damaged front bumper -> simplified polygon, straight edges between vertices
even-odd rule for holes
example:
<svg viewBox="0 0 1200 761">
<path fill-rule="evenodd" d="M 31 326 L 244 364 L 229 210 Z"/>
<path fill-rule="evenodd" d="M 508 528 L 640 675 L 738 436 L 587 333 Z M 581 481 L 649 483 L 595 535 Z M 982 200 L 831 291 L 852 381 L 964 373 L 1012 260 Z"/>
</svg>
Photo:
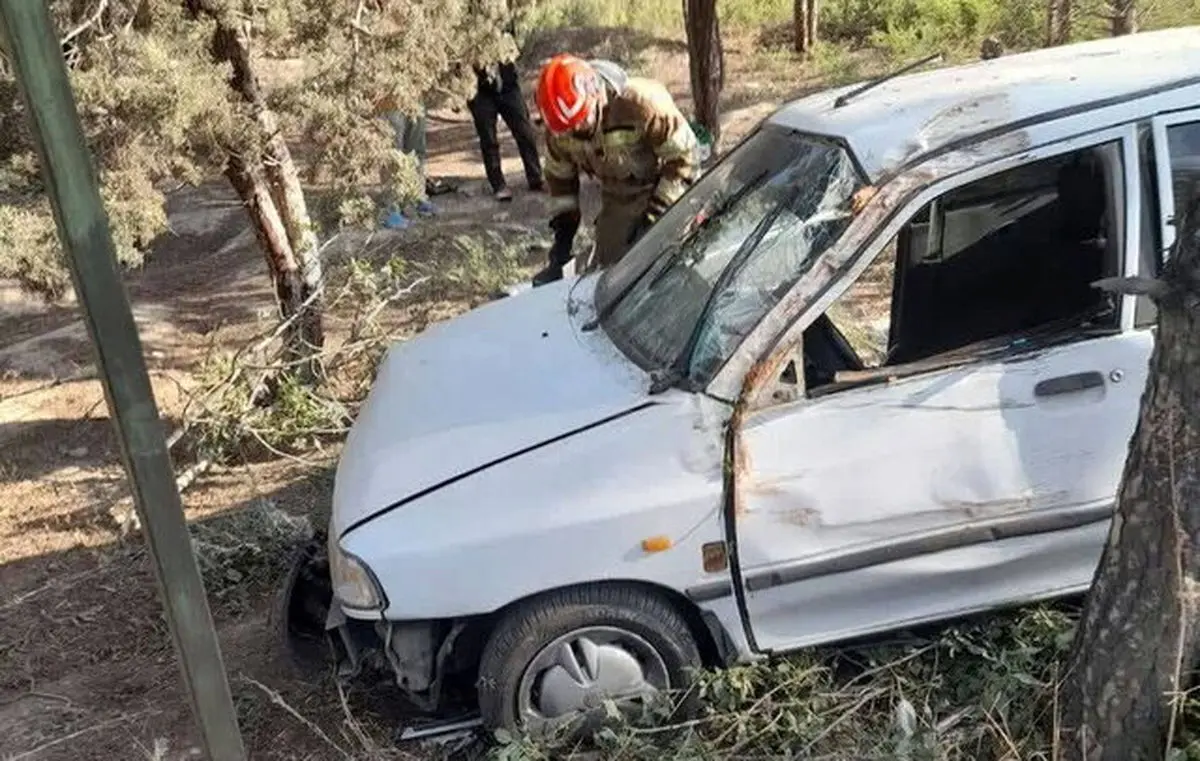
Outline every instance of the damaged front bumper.
<svg viewBox="0 0 1200 761">
<path fill-rule="evenodd" d="M 324 532 L 320 533 L 298 550 L 282 591 L 282 624 L 285 646 L 294 661 L 307 668 L 326 667 L 332 655 L 338 679 L 344 683 L 358 679 L 366 672 L 390 672 L 407 697 L 421 710 L 436 712 L 443 706 L 447 676 L 461 668 L 460 658 L 456 658 L 456 646 L 467 627 L 467 621 L 415 621 L 367 620 L 348 616 L 334 596 Z"/>
</svg>

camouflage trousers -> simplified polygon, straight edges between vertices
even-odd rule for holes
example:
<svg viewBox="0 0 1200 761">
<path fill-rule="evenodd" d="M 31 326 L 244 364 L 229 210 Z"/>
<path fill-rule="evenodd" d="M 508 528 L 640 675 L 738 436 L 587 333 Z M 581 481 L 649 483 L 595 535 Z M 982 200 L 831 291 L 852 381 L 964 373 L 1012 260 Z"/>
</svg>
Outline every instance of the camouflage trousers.
<svg viewBox="0 0 1200 761">
<path fill-rule="evenodd" d="M 589 251 L 577 257 L 575 264 L 576 273 L 581 274 L 608 267 L 620 260 L 632 245 L 630 239 L 636 227 L 647 212 L 653 188 L 620 194 L 602 191 L 601 208 L 594 221 L 595 243 Z"/>
</svg>

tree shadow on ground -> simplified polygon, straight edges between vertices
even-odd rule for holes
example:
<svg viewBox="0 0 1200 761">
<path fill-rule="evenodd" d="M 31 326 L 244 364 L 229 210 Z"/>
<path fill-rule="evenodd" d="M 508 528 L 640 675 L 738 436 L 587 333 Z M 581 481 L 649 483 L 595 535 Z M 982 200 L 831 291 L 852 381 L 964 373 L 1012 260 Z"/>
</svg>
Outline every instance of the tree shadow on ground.
<svg viewBox="0 0 1200 761">
<path fill-rule="evenodd" d="M 126 284 L 132 304 L 152 303 L 167 307 L 171 321 L 184 330 L 206 334 L 219 324 L 251 321 L 256 310 L 271 299 L 269 281 L 248 219 L 239 200 L 225 182 L 216 181 L 195 187 L 186 187 L 168 195 L 167 207 L 171 228 L 152 242 L 146 264 L 126 277 Z M 263 277 L 253 277 L 261 269 Z"/>
<path fill-rule="evenodd" d="M 3 465 L 0 469 L 0 483 L 16 480 L 41 480 L 63 466 L 78 469 L 94 469 L 120 463 L 112 422 L 106 417 L 77 419 L 45 419 L 28 422 L 0 422 L 0 451 L 4 452 Z"/>
<path fill-rule="evenodd" d="M 9 306 L 0 303 L 0 349 L 13 345 L 69 324 L 77 320 L 79 315 L 78 309 L 74 304 L 42 303 L 33 304 L 35 297 L 30 295 L 26 304 Z"/>
<path fill-rule="evenodd" d="M 86 750 L 70 743 L 46 757 L 75 761 L 84 758 L 128 758 L 139 744 L 149 749 L 165 737 L 175 749 L 194 742 L 194 730 L 165 623 L 150 556 L 139 535 L 103 546 L 83 547 L 16 559 L 0 566 L 0 655 L 6 665 L 0 672 L 0 725 L 16 728 L 0 737 L 0 756 L 27 754 L 50 739 L 84 728 L 90 735 Z M 397 688 L 387 683 L 356 685 L 346 691 L 345 704 L 329 672 L 311 674 L 287 660 L 273 608 L 299 536 L 297 518 L 320 528 L 328 520 L 333 468 L 319 467 L 271 492 L 237 504 L 218 515 L 191 522 L 190 526 L 222 647 L 243 736 L 252 759 L 343 758 L 313 728 L 364 758 L 363 749 L 352 748 L 353 735 L 342 732 L 349 718 L 366 729 L 380 747 L 390 745 L 390 732 L 404 719 L 397 709 Z"/>
</svg>

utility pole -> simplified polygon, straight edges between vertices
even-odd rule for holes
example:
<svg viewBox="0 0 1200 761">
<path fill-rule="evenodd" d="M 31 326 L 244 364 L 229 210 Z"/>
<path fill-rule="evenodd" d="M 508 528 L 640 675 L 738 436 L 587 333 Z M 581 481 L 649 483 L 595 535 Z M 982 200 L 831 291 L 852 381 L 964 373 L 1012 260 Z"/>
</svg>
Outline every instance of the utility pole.
<svg viewBox="0 0 1200 761">
<path fill-rule="evenodd" d="M 210 761 L 245 761 L 246 757 L 215 630 L 186 523 L 136 327 L 118 271 L 110 228 L 100 195 L 96 173 L 83 134 L 60 45 L 45 0 L 0 0 L 0 41 L 18 83 L 60 237 L 93 346 L 110 414 L 118 435 L 123 461 L 154 565 L 164 608 L 204 746 Z"/>
</svg>

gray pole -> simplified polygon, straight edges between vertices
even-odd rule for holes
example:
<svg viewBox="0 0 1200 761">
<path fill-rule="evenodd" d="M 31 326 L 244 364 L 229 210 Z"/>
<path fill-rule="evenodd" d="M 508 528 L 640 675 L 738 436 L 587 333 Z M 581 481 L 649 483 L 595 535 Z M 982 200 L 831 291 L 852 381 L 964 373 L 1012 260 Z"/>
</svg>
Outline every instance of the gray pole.
<svg viewBox="0 0 1200 761">
<path fill-rule="evenodd" d="M 90 154 L 84 140 L 60 44 L 44 0 L 0 0 L 0 38 L 19 85 L 59 232 L 93 344 L 111 416 L 119 438 L 123 460 L 155 568 L 168 621 L 204 746 L 211 761 L 242 761 L 246 758 L 215 630 L 191 544 L 163 432 L 132 313 L 118 273 L 112 239 Z"/>
</svg>

